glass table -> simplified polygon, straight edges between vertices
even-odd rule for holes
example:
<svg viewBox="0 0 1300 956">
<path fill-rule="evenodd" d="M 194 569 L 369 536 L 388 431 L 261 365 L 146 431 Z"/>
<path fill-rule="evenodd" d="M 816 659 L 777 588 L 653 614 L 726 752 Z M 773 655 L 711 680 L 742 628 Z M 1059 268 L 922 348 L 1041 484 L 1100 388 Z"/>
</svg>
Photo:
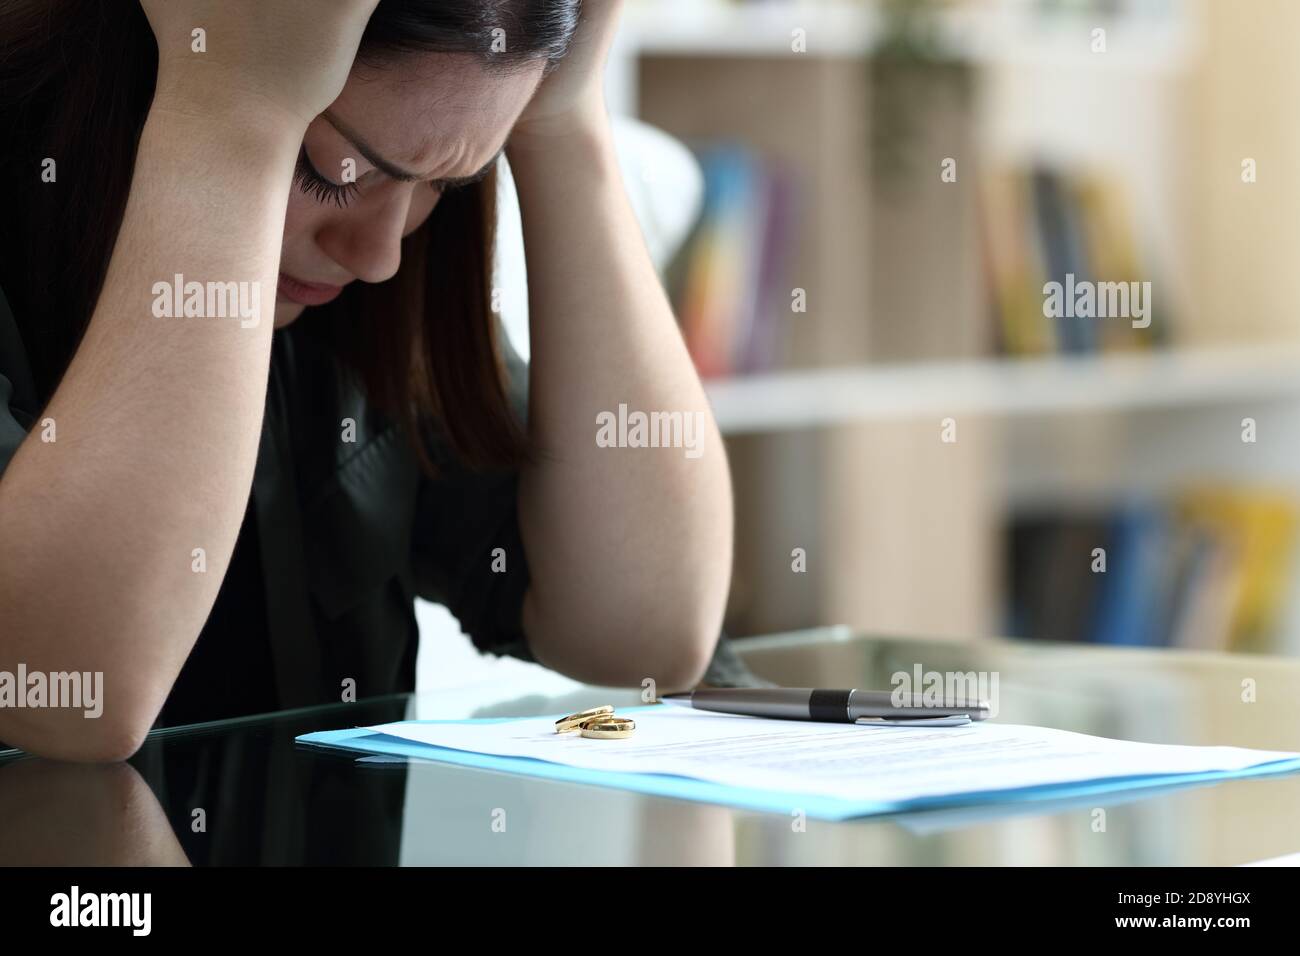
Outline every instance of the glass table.
<svg viewBox="0 0 1300 956">
<path fill-rule="evenodd" d="M 486 684 L 452 691 L 398 696 L 155 731 L 129 763 L 99 766 L 65 764 L 8 753 L 0 757 L 0 864 L 72 865 L 783 864 L 949 865 L 1229 865 L 1300 852 L 1300 776 L 1246 780 L 1079 801 L 926 812 L 833 823 L 766 814 L 443 764 L 372 758 L 296 745 L 297 734 L 419 717 L 526 716 L 574 711 L 593 702 L 638 705 L 640 691 L 591 688 L 520 696 Z M 1145 741 L 1300 750 L 1300 662 L 1272 658 L 995 641 L 955 642 L 887 639 L 827 629 L 735 641 L 744 661 L 762 678 L 790 686 L 889 688 L 896 673 L 976 671 L 997 675 L 998 719 Z"/>
</svg>

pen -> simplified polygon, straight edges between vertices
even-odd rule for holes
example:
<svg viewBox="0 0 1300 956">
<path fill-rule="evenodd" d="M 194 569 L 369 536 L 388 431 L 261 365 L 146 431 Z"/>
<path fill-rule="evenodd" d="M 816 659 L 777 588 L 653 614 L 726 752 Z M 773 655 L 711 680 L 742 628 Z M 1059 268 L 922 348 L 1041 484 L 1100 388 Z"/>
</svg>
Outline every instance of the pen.
<svg viewBox="0 0 1300 956">
<path fill-rule="evenodd" d="M 983 701 L 970 702 L 947 700 L 940 704 L 925 704 L 921 695 L 902 695 L 904 705 L 896 705 L 894 692 L 805 688 L 700 688 L 693 691 L 667 695 L 659 699 L 664 703 L 688 706 L 697 709 L 748 716 L 826 722 L 856 723 L 893 726 L 954 726 L 989 717 L 989 706 Z"/>
</svg>

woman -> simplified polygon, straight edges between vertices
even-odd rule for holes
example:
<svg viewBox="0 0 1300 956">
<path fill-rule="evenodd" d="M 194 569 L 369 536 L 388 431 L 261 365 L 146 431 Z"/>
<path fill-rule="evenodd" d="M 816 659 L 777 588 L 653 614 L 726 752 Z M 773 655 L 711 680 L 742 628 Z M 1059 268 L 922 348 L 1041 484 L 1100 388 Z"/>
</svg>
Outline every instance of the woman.
<svg viewBox="0 0 1300 956">
<path fill-rule="evenodd" d="M 588 682 L 680 688 L 697 682 L 714 652 L 730 572 L 731 502 L 724 450 L 618 179 L 600 80 L 622 2 L 614 0 L 442 0 L 142 0 L 141 7 L 90 0 L 10 0 L 0 13 L 0 122 L 4 172 L 20 196 L 0 256 L 0 610 L 0 671 L 103 673 L 102 717 L 69 708 L 0 708 L 0 741 L 65 759 L 116 760 L 131 754 L 160 715 L 169 724 L 408 690 L 414 685 L 414 595 L 447 603 L 480 649 L 517 654 Z M 532 354 L 528 374 L 497 333 L 490 286 L 494 160 L 504 150 L 518 186 L 527 254 Z M 695 416 L 705 424 L 699 457 L 671 447 L 601 447 L 595 423 L 620 407 Z"/>
</svg>

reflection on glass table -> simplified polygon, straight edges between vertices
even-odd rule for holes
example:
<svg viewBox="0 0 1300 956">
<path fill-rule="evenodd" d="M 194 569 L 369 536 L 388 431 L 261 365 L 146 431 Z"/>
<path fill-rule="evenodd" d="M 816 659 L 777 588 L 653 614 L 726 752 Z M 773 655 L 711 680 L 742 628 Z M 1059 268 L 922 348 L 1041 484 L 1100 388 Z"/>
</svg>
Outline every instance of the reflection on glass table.
<svg viewBox="0 0 1300 956">
<path fill-rule="evenodd" d="M 569 712 L 594 703 L 640 704 L 640 689 L 582 688 L 525 694 L 487 684 L 156 731 L 128 765 L 85 767 L 9 755 L 0 759 L 0 864 L 389 865 L 458 864 L 606 864 L 1127 865 L 1238 864 L 1300 851 L 1300 776 L 1250 780 L 1089 800 L 908 814 L 831 824 L 429 762 L 362 759 L 294 744 L 301 733 L 408 719 L 527 716 Z M 1300 750 L 1300 663 L 1287 660 L 987 641 L 962 643 L 882 639 L 830 629 L 736 642 L 756 675 L 789 686 L 888 688 L 896 673 L 981 671 L 998 674 L 999 721 L 1036 724 L 1134 740 Z M 1255 703 L 1243 701 L 1243 681 L 1254 683 Z"/>
</svg>

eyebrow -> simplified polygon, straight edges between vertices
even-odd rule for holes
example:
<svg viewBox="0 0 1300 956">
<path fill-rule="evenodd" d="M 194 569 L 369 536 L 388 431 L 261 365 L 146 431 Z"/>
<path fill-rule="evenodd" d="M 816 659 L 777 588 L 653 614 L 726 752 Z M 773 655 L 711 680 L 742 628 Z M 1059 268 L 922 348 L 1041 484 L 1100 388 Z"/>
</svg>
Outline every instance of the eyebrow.
<svg viewBox="0 0 1300 956">
<path fill-rule="evenodd" d="M 504 149 L 503 145 L 482 168 L 468 176 L 456 177 L 430 178 L 404 169 L 393 164 L 377 154 L 354 130 L 327 110 L 321 116 L 369 162 L 387 176 L 397 181 L 406 182 L 428 181 L 434 187 L 444 190 L 470 185 L 483 179 L 492 171 Z"/>
</svg>

